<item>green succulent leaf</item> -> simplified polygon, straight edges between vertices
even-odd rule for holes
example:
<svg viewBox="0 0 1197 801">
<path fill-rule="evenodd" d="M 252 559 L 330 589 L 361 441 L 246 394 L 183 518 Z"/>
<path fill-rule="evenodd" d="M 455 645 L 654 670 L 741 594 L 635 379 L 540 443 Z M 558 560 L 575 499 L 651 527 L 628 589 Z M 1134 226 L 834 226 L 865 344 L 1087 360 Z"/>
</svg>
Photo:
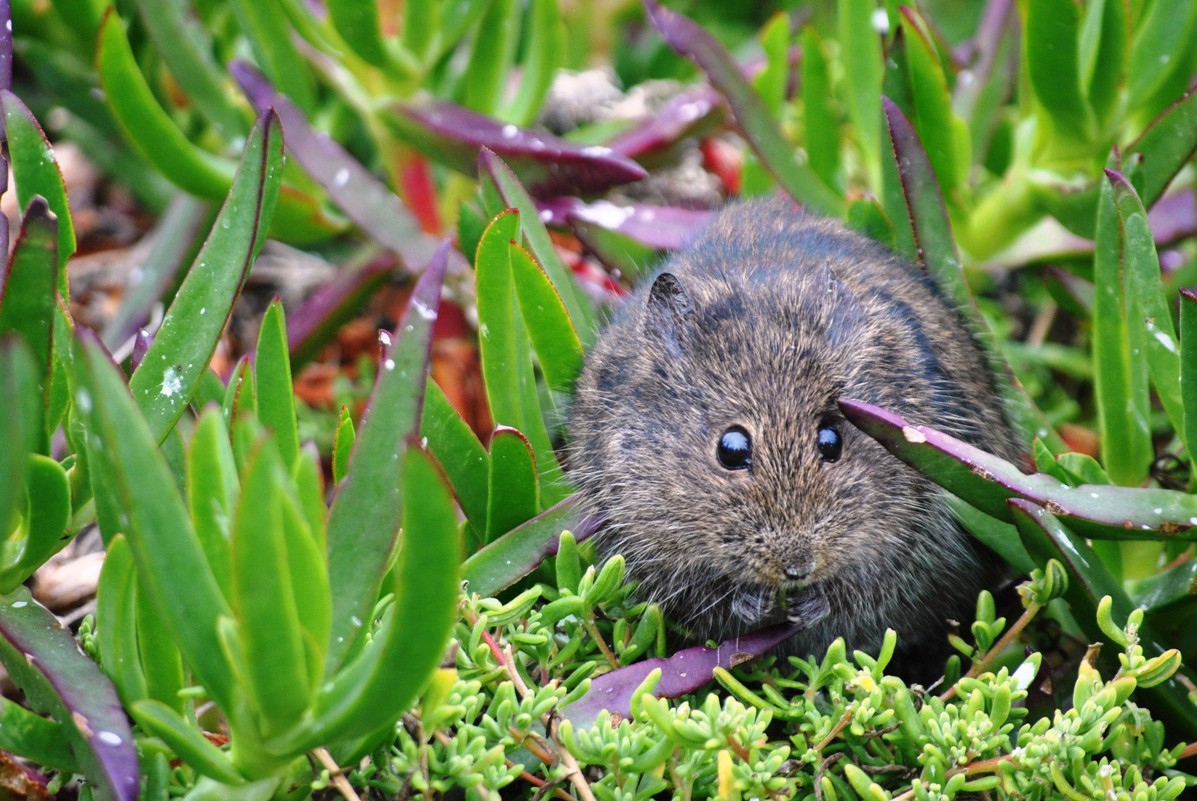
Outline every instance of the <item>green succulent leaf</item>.
<svg viewBox="0 0 1197 801">
<path fill-rule="evenodd" d="M 329 575 L 333 604 L 330 638 L 325 673 L 330 676 L 339 669 L 347 654 L 365 633 L 364 621 L 368 620 L 395 550 L 405 502 L 403 473 L 408 440 L 418 431 L 425 389 L 432 324 L 436 319 L 447 256 L 447 243 L 441 247 L 417 283 L 402 321 L 392 336 L 393 344 L 387 351 L 358 434 L 344 481 L 339 485 L 331 507 L 327 531 Z"/>
<path fill-rule="evenodd" d="M 536 517 L 509 531 L 468 558 L 463 566 L 463 575 L 469 591 L 486 597 L 495 595 L 527 575 L 556 550 L 561 531 L 569 529 L 576 531 L 579 513 L 574 500 L 567 500 L 548 509 Z"/>
<path fill-rule="evenodd" d="M 259 422 L 272 431 L 284 465 L 294 465 L 299 452 L 299 441 L 296 418 L 295 401 L 284 312 L 281 301 L 276 298 L 268 307 L 261 323 L 254 363 L 257 393 L 257 409 Z"/>
<path fill-rule="evenodd" d="M 583 347 L 559 293 L 541 267 L 526 250 L 518 246 L 511 248 L 510 258 L 512 274 L 521 313 L 549 389 L 566 394 L 572 393 L 574 383 L 582 367 Z"/>
<path fill-rule="evenodd" d="M 97 627 L 97 643 L 101 661 L 107 674 L 112 680 L 122 700 L 127 706 L 148 696 L 137 643 L 137 594 L 136 569 L 127 538 L 120 533 L 108 542 L 97 589 L 96 609 Z"/>
<path fill-rule="evenodd" d="M 393 723 L 409 708 L 431 677 L 443 656 L 455 614 L 460 584 L 461 544 L 454 507 L 449 490 L 431 458 L 414 443 L 409 443 L 403 456 L 402 477 L 404 484 L 403 533 L 390 587 L 385 588 L 395 595 L 370 643 L 317 695 L 315 718 L 274 741 L 271 748 L 280 752 L 301 752 L 319 744 L 369 734 Z"/>
<path fill-rule="evenodd" d="M 194 726 L 185 721 L 177 712 L 161 702 L 149 699 L 130 704 L 129 709 L 139 726 L 163 740 L 189 766 L 201 774 L 224 784 L 236 786 L 245 784 L 246 780 L 235 767 L 226 753 L 213 744 Z"/>
<path fill-rule="evenodd" d="M 212 56 L 212 33 L 189 10 L 189 4 L 183 0 L 137 0 L 137 6 L 142 20 L 159 53 L 190 102 L 195 104 L 220 135 L 226 139 L 245 135 L 249 127 L 246 115 L 233 103 L 227 90 L 224 68 Z"/>
<path fill-rule="evenodd" d="M 1132 249 L 1128 236 L 1125 211 L 1117 202 L 1114 190 L 1115 174 L 1110 174 L 1110 179 L 1101 189 L 1094 270 L 1095 283 L 1093 365 L 1104 466 L 1114 482 L 1128 486 L 1136 485 L 1143 479 L 1154 457 L 1149 426 L 1148 361 L 1143 357 L 1146 337 L 1141 323 L 1128 321 L 1127 283 L 1141 252 Z"/>
<path fill-rule="evenodd" d="M 232 163 L 213 156 L 191 143 L 158 103 L 139 68 L 125 31 L 125 26 L 117 14 L 110 10 L 105 15 L 101 28 L 96 60 L 100 81 L 108 106 L 124 133 L 127 141 L 175 185 L 193 194 L 212 199 L 224 196 L 233 180 L 234 171 Z"/>
<path fill-rule="evenodd" d="M 106 519 L 101 514 L 101 530 L 109 541 L 118 530 L 126 535 L 138 567 L 139 591 L 146 592 L 168 624 L 173 637 L 197 680 L 222 709 L 231 710 L 236 686 L 215 630 L 217 618 L 231 615 L 193 529 L 185 505 L 157 444 L 118 371 L 96 344 L 83 343 L 77 348 L 74 406 L 95 439 L 88 442 L 87 456 L 98 502 L 102 495 L 110 498 L 110 524 L 117 528 L 105 531 Z"/>
<path fill-rule="evenodd" d="M 350 47 L 356 55 L 373 66 L 385 68 L 389 62 L 388 51 L 382 34 L 377 3 L 372 0 L 330 0 L 326 5 L 329 20 L 334 28 Z M 299 103 L 300 98 L 291 95 L 286 86 L 275 82 L 280 89 Z M 311 110 L 311 105 L 300 102 L 301 106 Z"/>
<path fill-rule="evenodd" d="M 491 542 L 498 537 L 535 516 L 539 509 L 539 485 L 536 468 L 536 460 L 530 443 L 518 430 L 501 425 L 493 433 L 490 445 L 490 467 L 488 496 L 492 502 L 486 516 L 487 524 L 485 542 Z"/>
<path fill-rule="evenodd" d="M 527 10 L 528 24 L 524 33 L 519 85 L 515 97 L 501 112 L 503 118 L 522 126 L 532 124 L 543 105 L 553 79 L 565 62 L 566 50 L 566 34 L 561 8 L 557 0 L 532 0 Z"/>
<path fill-rule="evenodd" d="M 1183 433 L 1183 403 L 1180 387 L 1180 354 L 1171 312 L 1162 285 L 1159 261 L 1146 211 L 1131 185 L 1119 174 L 1110 171 L 1108 177 L 1112 186 L 1115 204 L 1124 236 L 1123 245 L 1125 296 L 1128 329 L 1132 332 L 1131 346 L 1145 356 L 1153 386 L 1168 417 L 1177 431 Z"/>
<path fill-rule="evenodd" d="M 237 630 L 244 655 L 247 683 L 241 688 L 258 716 L 258 729 L 265 738 L 291 727 L 308 707 L 310 682 L 293 582 L 308 576 L 291 574 L 287 539 L 283 530 L 283 495 L 286 475 L 272 439 L 260 439 L 243 473 L 242 488 L 231 538 L 233 607 L 238 625 Z"/>
<path fill-rule="evenodd" d="M 427 438 L 429 449 L 437 459 L 452 487 L 464 514 L 477 531 L 486 532 L 489 491 L 490 456 L 470 427 L 460 416 L 435 382 L 428 382 L 421 421 L 421 435 Z"/>
<path fill-rule="evenodd" d="M 1189 446 L 1191 454 L 1193 448 L 1197 446 L 1197 291 L 1190 289 L 1182 289 L 1180 295 L 1180 376 L 1183 411 L 1182 437 Z M 1197 472 L 1194 471 L 1191 486 L 1197 486 Z"/>
<path fill-rule="evenodd" d="M 0 102 L 2 106 L 10 160 L 20 209 L 28 209 L 36 196 L 43 198 L 57 224 L 55 232 L 57 236 L 56 260 L 52 274 L 58 292 L 64 299 L 69 297 L 69 285 L 66 274 L 66 262 L 76 250 L 76 240 L 64 182 L 52 149 L 36 119 L 20 100 L 7 89 L 0 89 Z"/>
<path fill-rule="evenodd" d="M 53 366 L 52 358 L 53 348 L 54 315 L 56 311 L 56 240 L 57 224 L 45 201 L 35 197 L 22 222 L 21 230 L 0 282 L 0 337 L 23 342 L 22 356 L 18 357 L 10 349 L 10 358 L 32 357 L 31 365 L 35 368 L 36 384 L 34 388 L 21 388 L 24 394 L 6 396 L 21 399 L 21 405 L 36 403 L 38 427 L 49 400 Z M 37 436 L 30 444 L 30 449 L 45 450 L 44 438 Z"/>
<path fill-rule="evenodd" d="M 233 520 L 241 489 L 229 433 L 219 409 L 209 408 L 199 418 L 192 435 L 187 454 L 187 474 L 189 506 L 197 537 L 216 582 L 225 598 L 231 598 L 231 560 L 229 548 Z"/>
<path fill-rule="evenodd" d="M 492 417 L 497 426 L 505 426 L 519 430 L 532 445 L 545 503 L 550 504 L 563 499 L 568 493 L 561 479 L 561 469 L 554 453 L 544 419 L 532 361 L 532 350 L 528 326 L 518 312 L 513 260 L 527 257 L 516 244 L 521 214 L 509 209 L 494 219 L 480 241 L 475 263 L 482 370 Z M 524 275 L 536 267 L 525 265 Z M 549 361 L 557 365 L 556 351 Z"/>
<path fill-rule="evenodd" d="M 206 370 L 244 280 L 265 239 L 265 230 L 272 216 L 278 196 L 282 157 L 282 133 L 276 117 L 270 112 L 258 120 L 248 140 L 243 158 L 226 200 L 209 235 L 171 305 L 154 340 L 128 384 L 156 440 L 161 443 L 182 414 Z"/>
</svg>

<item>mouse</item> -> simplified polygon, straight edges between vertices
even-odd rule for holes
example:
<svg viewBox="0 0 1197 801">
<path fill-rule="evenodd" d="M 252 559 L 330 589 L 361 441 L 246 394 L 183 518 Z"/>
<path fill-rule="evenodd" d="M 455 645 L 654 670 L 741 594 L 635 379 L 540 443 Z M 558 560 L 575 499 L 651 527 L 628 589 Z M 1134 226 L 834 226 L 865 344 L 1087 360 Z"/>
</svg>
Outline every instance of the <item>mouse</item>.
<svg viewBox="0 0 1197 801">
<path fill-rule="evenodd" d="M 1013 462 L 1026 452 L 1003 404 L 990 359 L 971 326 L 924 269 L 837 221 L 805 211 L 786 198 L 733 202 L 628 297 L 586 355 L 568 415 L 567 475 L 599 528 L 594 537 L 600 557 L 621 554 L 640 599 L 658 604 L 686 641 L 724 641 L 772 624 L 794 624 L 799 630 L 776 649 L 777 654 L 818 658 L 840 636 L 849 648 L 876 653 L 888 628 L 897 631 L 896 672 L 919 676 L 943 670 L 951 626 L 972 620 L 978 591 L 999 581 L 1006 568 L 954 518 L 946 493 L 844 419 L 837 404 L 846 397 L 885 407 L 915 425 L 929 425 Z"/>
</svg>

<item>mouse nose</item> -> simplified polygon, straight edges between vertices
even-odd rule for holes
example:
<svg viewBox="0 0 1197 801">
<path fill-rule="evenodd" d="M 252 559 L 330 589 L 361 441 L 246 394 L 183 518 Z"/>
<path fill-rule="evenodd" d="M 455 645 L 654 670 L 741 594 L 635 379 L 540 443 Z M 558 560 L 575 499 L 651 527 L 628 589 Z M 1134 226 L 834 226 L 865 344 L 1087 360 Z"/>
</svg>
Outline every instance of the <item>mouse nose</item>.
<svg viewBox="0 0 1197 801">
<path fill-rule="evenodd" d="M 791 564 L 783 568 L 783 572 L 787 580 L 796 581 L 800 581 L 806 578 L 809 574 L 809 568 L 804 564 Z"/>
</svg>

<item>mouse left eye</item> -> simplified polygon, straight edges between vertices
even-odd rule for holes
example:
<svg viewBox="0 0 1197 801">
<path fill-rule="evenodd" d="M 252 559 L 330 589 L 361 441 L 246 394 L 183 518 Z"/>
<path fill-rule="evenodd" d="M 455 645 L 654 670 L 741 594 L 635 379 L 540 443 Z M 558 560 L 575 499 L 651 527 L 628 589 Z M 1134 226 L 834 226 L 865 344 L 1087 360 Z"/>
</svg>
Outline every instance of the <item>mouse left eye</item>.
<svg viewBox="0 0 1197 801">
<path fill-rule="evenodd" d="M 717 448 L 717 457 L 721 465 L 728 470 L 738 470 L 749 469 L 752 464 L 752 449 L 750 436 L 744 428 L 738 425 L 728 428 L 721 436 Z"/>
<path fill-rule="evenodd" d="M 842 451 L 842 439 L 838 430 L 835 426 L 825 425 L 818 430 L 817 445 L 822 461 L 827 462 L 835 462 L 840 459 Z"/>
</svg>

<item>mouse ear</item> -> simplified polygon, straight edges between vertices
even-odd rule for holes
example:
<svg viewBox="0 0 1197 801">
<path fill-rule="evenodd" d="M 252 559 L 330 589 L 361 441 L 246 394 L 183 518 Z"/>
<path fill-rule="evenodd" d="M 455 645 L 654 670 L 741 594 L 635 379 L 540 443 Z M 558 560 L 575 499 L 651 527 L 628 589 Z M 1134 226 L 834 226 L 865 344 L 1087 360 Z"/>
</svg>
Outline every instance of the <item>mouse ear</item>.
<svg viewBox="0 0 1197 801">
<path fill-rule="evenodd" d="M 679 333 L 686 317 L 690 314 L 692 307 L 691 299 L 679 279 L 673 273 L 663 272 L 656 277 L 650 289 L 647 302 L 646 328 L 661 336 L 671 351 L 680 352 Z"/>
</svg>

